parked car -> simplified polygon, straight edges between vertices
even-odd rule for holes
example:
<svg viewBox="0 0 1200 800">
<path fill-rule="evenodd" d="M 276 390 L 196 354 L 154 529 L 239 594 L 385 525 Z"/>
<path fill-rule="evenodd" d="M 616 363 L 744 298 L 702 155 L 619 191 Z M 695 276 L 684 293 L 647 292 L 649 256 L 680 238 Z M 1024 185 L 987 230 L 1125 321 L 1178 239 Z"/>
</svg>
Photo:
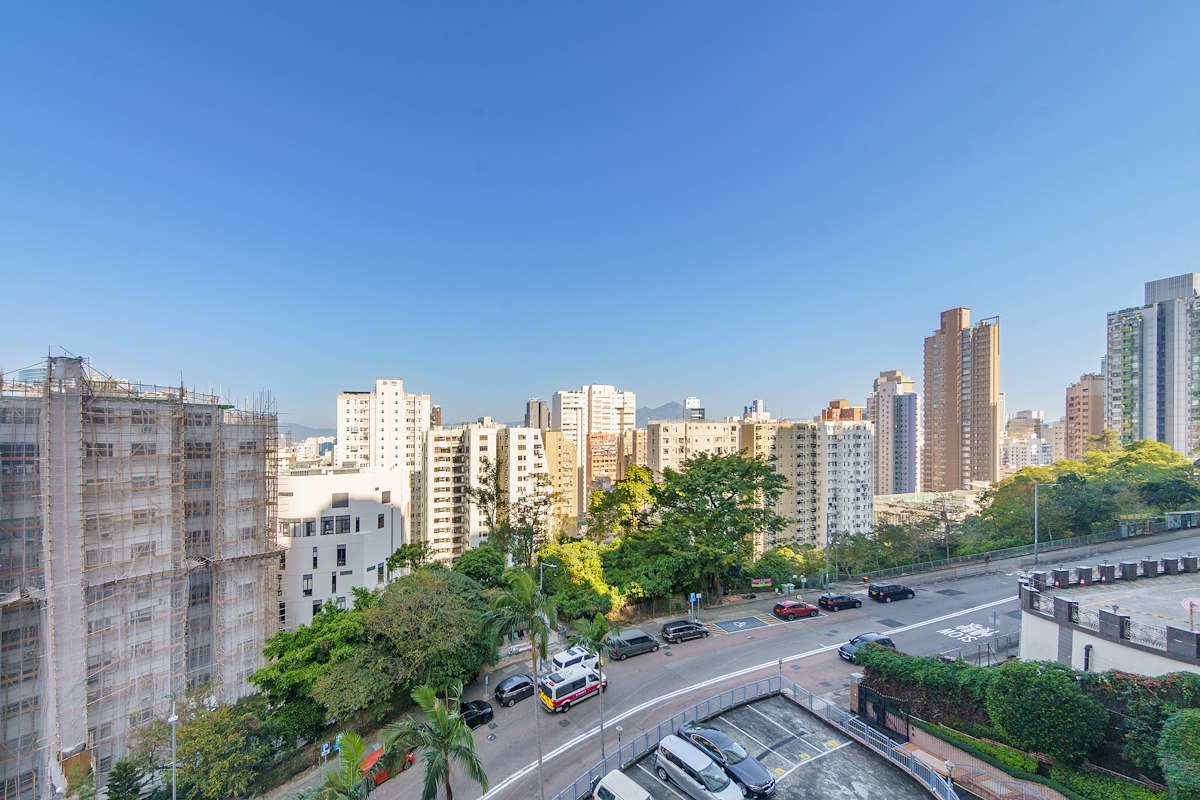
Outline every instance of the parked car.
<svg viewBox="0 0 1200 800">
<path fill-rule="evenodd" d="M 901 599 L 906 599 L 915 597 L 914 590 L 901 584 L 893 583 L 871 583 L 868 588 L 868 595 L 877 601 L 890 603 L 894 600 Z"/>
<path fill-rule="evenodd" d="M 495 696 L 498 703 L 503 706 L 510 707 L 517 702 L 533 695 L 535 691 L 535 682 L 529 674 L 517 674 L 505 678 L 498 683 L 495 690 Z"/>
<path fill-rule="evenodd" d="M 553 672 L 539 680 L 539 693 L 541 702 L 547 711 L 565 713 L 574 705 L 605 690 L 607 683 L 607 675 L 602 679 L 596 671 L 580 663 L 562 670 Z"/>
<path fill-rule="evenodd" d="M 868 643 L 875 643 L 886 647 L 895 648 L 895 644 L 891 638 L 882 633 L 875 632 L 871 633 L 865 633 L 853 638 L 848 642 L 840 646 L 838 652 L 840 657 L 853 663 L 859 650 Z"/>
<path fill-rule="evenodd" d="M 655 800 L 652 796 L 642 787 L 619 770 L 613 770 L 602 777 L 593 779 L 592 786 L 592 795 L 595 800 Z"/>
<path fill-rule="evenodd" d="M 862 600 L 856 597 L 850 595 L 827 592 L 821 595 L 818 599 L 818 605 L 820 608 L 835 612 L 845 608 L 858 608 L 862 606 Z"/>
<path fill-rule="evenodd" d="M 708 628 L 703 624 L 682 620 L 664 623 L 660 632 L 662 639 L 668 642 L 678 643 L 688 639 L 697 638 L 706 638 L 709 634 Z"/>
<path fill-rule="evenodd" d="M 659 650 L 659 642 L 650 635 L 639 629 L 633 628 L 624 630 L 617 636 L 609 637 L 610 660 L 624 660 L 630 656 Z"/>
<path fill-rule="evenodd" d="M 576 646 L 555 654 L 551 659 L 551 671 L 559 671 L 579 664 L 592 669 L 596 669 L 599 659 L 597 654 L 589 651 L 583 647 Z"/>
<path fill-rule="evenodd" d="M 372 774 L 371 770 L 382 757 L 385 752 L 383 748 L 378 748 L 365 756 L 360 762 L 360 768 L 364 776 L 369 776 L 369 782 L 376 787 L 390 779 L 390 774 L 388 770 L 381 767 L 375 769 Z M 401 771 L 406 771 L 413 765 L 415 758 L 415 753 L 410 749 L 400 767 Z"/>
<path fill-rule="evenodd" d="M 696 800 L 742 800 L 743 794 L 721 768 L 700 748 L 679 736 L 671 734 L 664 737 L 656 750 L 655 763 L 655 772 L 661 780 L 674 784 L 684 793 Z"/>
<path fill-rule="evenodd" d="M 494 712 L 492 707 L 489 703 L 479 700 L 472 700 L 461 703 L 460 708 L 460 712 L 469 728 L 475 728 L 492 721 L 494 716 Z"/>
<path fill-rule="evenodd" d="M 792 600 L 786 600 L 776 603 L 772 610 L 775 615 L 786 620 L 791 621 L 798 617 L 808 617 L 817 615 L 820 612 L 818 607 L 808 602 Z"/>
<path fill-rule="evenodd" d="M 763 764 L 753 757 L 734 739 L 722 731 L 696 723 L 688 723 L 678 729 L 677 735 L 697 746 L 725 771 L 745 796 L 768 797 L 774 794 L 777 785 L 772 774 Z"/>
</svg>

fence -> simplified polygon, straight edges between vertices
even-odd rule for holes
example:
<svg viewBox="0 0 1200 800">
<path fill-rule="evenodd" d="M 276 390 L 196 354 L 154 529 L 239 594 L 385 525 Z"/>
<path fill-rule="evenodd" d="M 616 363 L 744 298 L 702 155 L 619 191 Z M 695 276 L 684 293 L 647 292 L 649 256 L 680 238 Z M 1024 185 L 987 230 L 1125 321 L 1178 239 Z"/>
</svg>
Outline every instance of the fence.
<svg viewBox="0 0 1200 800">
<path fill-rule="evenodd" d="M 593 782 L 614 769 L 621 769 L 653 751 L 661 739 L 688 722 L 704 721 L 725 711 L 757 700 L 777 695 L 785 697 L 839 728 L 861 744 L 866 745 L 913 776 L 940 800 L 958 800 L 958 795 L 948 781 L 927 765 L 915 759 L 907 751 L 899 750 L 899 743 L 875 730 L 858 718 L 782 677 L 772 677 L 741 686 L 701 702 L 661 723 L 619 747 L 617 751 L 595 765 L 555 796 L 552 800 L 583 800 L 592 796 L 591 789 Z"/>
<path fill-rule="evenodd" d="M 977 645 L 955 648 L 945 651 L 940 655 L 980 666 L 990 666 L 995 663 L 1000 663 L 1008 659 L 1010 653 L 1019 647 L 1019 632 L 999 635 L 981 642 Z"/>
</svg>

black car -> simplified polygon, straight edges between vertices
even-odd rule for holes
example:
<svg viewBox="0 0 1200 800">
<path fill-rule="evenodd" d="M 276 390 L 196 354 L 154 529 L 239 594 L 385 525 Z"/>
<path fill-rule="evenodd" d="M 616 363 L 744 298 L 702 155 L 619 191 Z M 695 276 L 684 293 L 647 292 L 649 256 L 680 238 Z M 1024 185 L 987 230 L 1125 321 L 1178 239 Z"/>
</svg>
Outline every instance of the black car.
<svg viewBox="0 0 1200 800">
<path fill-rule="evenodd" d="M 914 590 L 901 584 L 893 583 L 883 583 L 879 584 L 871 583 L 868 588 L 868 595 L 877 601 L 890 603 L 894 600 L 903 599 L 907 599 L 915 597 Z"/>
<path fill-rule="evenodd" d="M 535 691 L 535 682 L 529 674 L 517 674 L 501 680 L 496 686 L 495 695 L 497 701 L 501 706 L 510 707 L 517 702 L 533 695 Z"/>
<path fill-rule="evenodd" d="M 854 663 L 857 652 L 866 644 L 875 643 L 886 647 L 895 648 L 895 644 L 889 637 L 882 633 L 865 633 L 854 638 L 839 647 L 838 653 L 841 658 Z"/>
<path fill-rule="evenodd" d="M 662 627 L 660 633 L 662 639 L 668 642 L 677 643 L 694 638 L 706 638 L 709 632 L 706 626 L 701 624 L 684 620 L 666 622 Z"/>
<path fill-rule="evenodd" d="M 696 723 L 688 723 L 678 729 L 677 735 L 697 746 L 726 772 L 729 777 L 747 797 L 768 797 L 774 794 L 776 787 L 774 778 L 764 765 L 753 757 L 737 742 L 722 731 Z"/>
<path fill-rule="evenodd" d="M 858 608 L 862 606 L 862 600 L 849 595 L 826 592 L 818 597 L 818 606 L 824 609 L 835 612 L 845 608 Z"/>
<path fill-rule="evenodd" d="M 460 708 L 460 712 L 464 720 L 469 728 L 475 728 L 492 721 L 494 714 L 492 706 L 488 702 L 477 700 L 461 702 Z"/>
</svg>

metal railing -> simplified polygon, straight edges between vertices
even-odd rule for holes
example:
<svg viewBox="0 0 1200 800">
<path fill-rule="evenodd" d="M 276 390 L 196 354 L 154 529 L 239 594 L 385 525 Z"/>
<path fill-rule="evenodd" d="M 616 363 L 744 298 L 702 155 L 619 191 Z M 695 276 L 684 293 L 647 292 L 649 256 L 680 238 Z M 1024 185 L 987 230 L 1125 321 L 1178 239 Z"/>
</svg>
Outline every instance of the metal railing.
<svg viewBox="0 0 1200 800">
<path fill-rule="evenodd" d="M 1167 647 L 1167 634 L 1165 628 L 1159 627 L 1138 622 L 1131 622 L 1127 632 L 1130 641 L 1165 651 Z"/>
<path fill-rule="evenodd" d="M 707 720 L 733 708 L 765 698 L 778 695 L 794 702 L 843 731 L 852 738 L 899 766 L 925 786 L 933 795 L 943 800 L 958 800 L 958 796 L 949 781 L 906 751 L 898 749 L 900 744 L 866 724 L 862 720 L 782 677 L 772 677 L 738 687 L 699 703 L 644 732 L 592 767 L 555 796 L 552 800 L 581 800 L 592 797 L 592 783 L 615 769 L 623 769 L 654 750 L 662 738 L 689 722 Z"/>
<path fill-rule="evenodd" d="M 989 666 L 1006 661 L 1013 650 L 1019 647 L 1020 637 L 1019 633 L 999 634 L 993 638 L 987 639 L 974 646 L 966 646 L 943 651 L 940 655 L 950 658 L 979 666 Z"/>
<path fill-rule="evenodd" d="M 1073 620 L 1078 625 L 1090 630 L 1099 631 L 1100 625 L 1099 613 L 1096 609 L 1077 607 L 1077 619 Z"/>
</svg>

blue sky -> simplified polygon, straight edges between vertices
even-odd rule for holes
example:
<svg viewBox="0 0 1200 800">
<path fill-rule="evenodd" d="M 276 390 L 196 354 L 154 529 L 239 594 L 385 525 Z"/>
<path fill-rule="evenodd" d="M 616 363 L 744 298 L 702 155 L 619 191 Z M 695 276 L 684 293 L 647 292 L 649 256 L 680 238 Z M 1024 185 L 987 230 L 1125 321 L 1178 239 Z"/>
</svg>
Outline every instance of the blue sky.
<svg viewBox="0 0 1200 800">
<path fill-rule="evenodd" d="M 297 3 L 8 3 L 0 7 L 0 280 L 5 319 L 0 366 L 11 371 L 64 348 L 113 373 L 148 382 L 218 385 L 235 400 L 270 389 L 285 421 L 331 425 L 336 392 L 395 375 L 444 406 L 446 420 L 519 418 L 526 398 L 595 381 L 637 391 L 642 406 L 698 395 L 717 417 L 760 397 L 776 415 L 809 416 L 834 397 L 861 401 L 878 371 L 898 368 L 920 378 L 922 342 L 944 309 L 959 305 L 1002 318 L 1002 383 L 1011 409 L 1039 407 L 1060 415 L 1064 386 L 1100 362 L 1106 311 L 1141 303 L 1143 282 L 1200 268 L 1200 5 L 1193 3 Z"/>
</svg>

